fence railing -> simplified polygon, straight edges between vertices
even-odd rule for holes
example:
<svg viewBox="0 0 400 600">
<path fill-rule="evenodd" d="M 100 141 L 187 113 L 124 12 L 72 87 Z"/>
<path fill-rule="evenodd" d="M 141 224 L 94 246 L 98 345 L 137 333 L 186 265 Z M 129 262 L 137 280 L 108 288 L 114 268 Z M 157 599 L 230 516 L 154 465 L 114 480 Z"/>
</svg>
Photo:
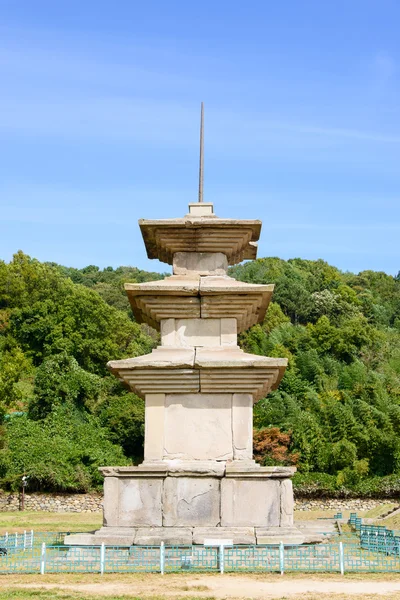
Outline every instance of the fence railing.
<svg viewBox="0 0 400 600">
<path fill-rule="evenodd" d="M 164 573 L 192 571 L 197 572 L 330 572 L 343 574 L 350 572 L 400 572 L 400 537 L 384 527 L 365 524 L 353 513 L 349 520 L 356 532 L 335 536 L 323 543 L 303 545 L 286 545 L 282 543 L 274 545 L 239 545 L 214 547 L 197 545 L 180 546 L 172 545 L 120 547 L 103 544 L 95 546 L 76 546 L 64 545 L 65 532 L 25 532 L 0 536 L 0 573 L 90 573 L 141 572 Z"/>
<path fill-rule="evenodd" d="M 163 573 L 192 571 L 193 572 L 334 572 L 343 574 L 349 572 L 400 572 L 400 556 L 363 548 L 358 542 L 338 542 L 334 543 L 296 546 L 238 546 L 224 547 L 186 546 L 133 546 L 129 548 L 101 545 L 102 546 L 73 547 L 61 545 L 48 546 L 43 542 L 41 546 L 22 549 L 0 557 L 0 573 L 102 573 L 117 573 L 142 572 Z"/>
<path fill-rule="evenodd" d="M 383 553 L 389 556 L 395 556 L 400 557 L 400 537 L 394 531 L 389 529 L 385 526 L 364 524 L 361 518 L 358 518 L 356 513 L 351 513 L 350 515 L 349 524 L 353 526 L 359 536 L 361 548 L 370 551 Z"/>
<path fill-rule="evenodd" d="M 33 547 L 34 543 L 34 534 L 33 529 L 29 531 L 25 531 L 22 533 L 15 532 L 15 533 L 7 533 L 0 537 L 0 547 L 4 553 L 6 549 L 8 553 L 14 551 L 24 550 Z"/>
</svg>

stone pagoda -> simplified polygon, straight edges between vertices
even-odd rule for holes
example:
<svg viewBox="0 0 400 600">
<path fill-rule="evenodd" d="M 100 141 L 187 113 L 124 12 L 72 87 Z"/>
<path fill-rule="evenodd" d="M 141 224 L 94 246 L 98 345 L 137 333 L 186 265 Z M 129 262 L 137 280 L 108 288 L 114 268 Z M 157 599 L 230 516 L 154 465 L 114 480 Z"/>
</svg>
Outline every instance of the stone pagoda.
<svg viewBox="0 0 400 600">
<path fill-rule="evenodd" d="M 137 284 L 127 283 L 125 287 L 136 321 L 148 324 L 161 332 L 161 345 L 146 356 L 108 362 L 110 371 L 145 401 L 145 425 L 144 462 L 138 466 L 101 468 L 104 478 L 104 526 L 95 535 L 87 536 L 86 544 L 104 541 L 109 544 L 202 544 L 206 538 L 228 539 L 245 544 L 264 543 L 296 534 L 293 524 L 293 497 L 291 477 L 296 469 L 289 467 L 260 467 L 253 459 L 253 405 L 279 386 L 288 360 L 247 354 L 237 345 L 237 334 L 264 320 L 274 286 L 243 283 L 227 276 L 228 267 L 247 259 L 255 259 L 261 227 L 260 220 L 240 220 L 220 218 L 214 214 L 213 204 L 202 201 L 202 153 L 201 149 L 199 202 L 189 205 L 189 212 L 182 218 L 139 221 L 148 257 L 172 265 L 173 274 L 164 280 Z"/>
</svg>

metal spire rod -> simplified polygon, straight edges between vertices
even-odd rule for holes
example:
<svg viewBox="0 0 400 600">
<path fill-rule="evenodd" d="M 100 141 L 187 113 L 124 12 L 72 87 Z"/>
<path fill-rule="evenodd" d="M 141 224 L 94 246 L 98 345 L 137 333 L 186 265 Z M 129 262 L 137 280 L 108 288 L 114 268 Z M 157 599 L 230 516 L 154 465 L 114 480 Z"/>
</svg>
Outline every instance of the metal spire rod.
<svg viewBox="0 0 400 600">
<path fill-rule="evenodd" d="M 204 169 L 204 104 L 205 103 L 201 102 L 201 110 L 200 133 L 200 150 L 199 173 L 199 183 L 198 202 L 203 202 L 203 191 Z"/>
</svg>

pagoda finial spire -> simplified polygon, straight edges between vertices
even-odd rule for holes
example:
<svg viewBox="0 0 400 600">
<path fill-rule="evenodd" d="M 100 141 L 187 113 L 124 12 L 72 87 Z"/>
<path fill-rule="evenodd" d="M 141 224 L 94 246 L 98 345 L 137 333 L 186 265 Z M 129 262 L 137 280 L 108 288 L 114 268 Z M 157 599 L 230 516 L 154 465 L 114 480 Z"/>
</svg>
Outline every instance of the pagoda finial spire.
<svg viewBox="0 0 400 600">
<path fill-rule="evenodd" d="M 201 203 L 203 202 L 203 191 L 204 169 L 204 104 L 205 103 L 201 102 L 201 109 L 200 132 L 200 149 L 199 172 L 199 183 L 198 202 Z"/>
</svg>

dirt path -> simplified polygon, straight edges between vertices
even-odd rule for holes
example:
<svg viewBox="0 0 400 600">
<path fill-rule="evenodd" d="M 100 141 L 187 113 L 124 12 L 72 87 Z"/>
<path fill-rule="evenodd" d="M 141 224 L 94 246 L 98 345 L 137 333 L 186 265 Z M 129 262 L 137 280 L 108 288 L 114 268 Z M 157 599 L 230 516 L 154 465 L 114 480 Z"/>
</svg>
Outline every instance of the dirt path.
<svg viewBox="0 0 400 600">
<path fill-rule="evenodd" d="M 8 586 L 13 589 L 18 588 L 54 589 L 77 592 L 84 594 L 103 595 L 123 595 L 139 597 L 153 596 L 174 597 L 180 597 L 191 596 L 208 598 L 213 597 L 218 599 L 229 598 L 263 599 L 295 597 L 308 594 L 323 595 L 337 594 L 343 597 L 358 596 L 390 595 L 400 599 L 400 580 L 368 580 L 367 577 L 358 580 L 309 578 L 269 578 L 265 580 L 261 578 L 254 579 L 250 576 L 200 576 L 184 577 L 167 576 L 156 580 L 152 578 L 126 582 L 122 581 L 108 581 L 92 583 L 79 582 L 73 583 L 41 583 L 39 579 L 29 583 L 13 582 L 9 581 Z"/>
</svg>

